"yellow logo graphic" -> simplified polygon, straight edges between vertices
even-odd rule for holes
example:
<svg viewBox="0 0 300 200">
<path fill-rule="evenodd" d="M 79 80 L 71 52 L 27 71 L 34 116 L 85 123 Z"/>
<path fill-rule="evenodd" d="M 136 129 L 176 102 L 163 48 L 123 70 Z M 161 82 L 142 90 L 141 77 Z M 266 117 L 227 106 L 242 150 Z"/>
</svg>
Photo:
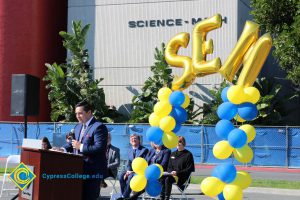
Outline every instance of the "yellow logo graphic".
<svg viewBox="0 0 300 200">
<path fill-rule="evenodd" d="M 21 162 L 11 173 L 9 176 L 10 180 L 17 186 L 18 186 L 20 190 L 24 190 L 36 177 L 36 176 L 25 164 Z"/>
</svg>

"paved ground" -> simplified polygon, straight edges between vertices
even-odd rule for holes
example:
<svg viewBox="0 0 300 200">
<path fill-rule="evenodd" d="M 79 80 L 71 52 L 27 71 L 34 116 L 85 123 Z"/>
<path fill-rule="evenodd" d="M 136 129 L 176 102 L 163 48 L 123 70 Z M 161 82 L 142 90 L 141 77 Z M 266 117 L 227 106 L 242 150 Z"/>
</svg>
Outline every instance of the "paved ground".
<svg viewBox="0 0 300 200">
<path fill-rule="evenodd" d="M 300 198 L 300 190 L 281 189 L 263 188 L 259 188 L 251 187 L 244 190 L 244 198 L 242 199 L 253 200 L 299 200 Z M 188 195 L 187 196 L 189 200 L 197 199 L 202 200 L 209 200 L 213 198 L 201 195 L 198 195 L 200 191 L 200 186 L 195 184 L 190 184 L 187 190 Z M 108 181 L 107 180 L 108 186 L 108 187 L 104 189 L 101 190 L 101 194 L 102 196 L 98 198 L 103 200 L 110 199 L 110 194 L 113 189 L 112 184 Z M 11 191 L 13 192 L 5 192 L 4 196 L 0 199 L 3 200 L 8 200 L 12 198 L 17 192 L 15 191 Z M 173 188 L 172 193 L 176 195 L 173 195 L 173 199 L 179 199 L 179 191 L 175 188 Z M 5 185 L 11 188 L 15 187 L 14 186 L 11 182 L 11 184 Z M 2 187 L 2 182 L 3 178 L 1 176 L 0 178 L 0 187 Z M 119 185 L 117 181 L 116 184 L 116 190 L 119 191 Z"/>
<path fill-rule="evenodd" d="M 243 170 L 249 172 L 252 178 L 255 179 L 279 180 L 298 181 L 300 181 L 300 170 L 299 168 L 295 169 L 282 168 L 260 167 L 237 167 L 237 171 Z M 212 170 L 215 166 L 207 165 L 196 165 L 196 170 L 193 175 L 206 177 L 211 175 Z"/>
<path fill-rule="evenodd" d="M 242 199 L 253 200 L 300 200 L 300 190 L 277 189 L 267 188 L 260 188 L 250 187 L 243 191 L 244 193 L 244 198 Z M 300 181 L 300 169 L 274 168 L 247 167 L 238 167 L 238 170 L 243 170 L 248 171 L 251 175 L 253 179 L 266 179 L 279 180 Z M 212 198 L 201 195 L 194 195 L 200 193 L 200 186 L 195 184 L 191 184 L 188 188 L 188 197 L 190 200 L 195 199 L 199 199 L 208 200 Z M 212 170 L 214 166 L 202 165 L 196 165 L 196 171 L 192 174 L 195 176 L 201 176 L 205 177 L 210 176 Z M 109 186 L 101 191 L 102 197 L 98 198 L 103 200 L 110 199 L 110 194 L 113 188 L 111 184 L 107 182 Z M 0 199 L 7 200 L 11 199 L 17 192 L 13 191 L 11 192 L 5 192 L 4 196 Z M 179 190 L 173 189 L 172 193 L 179 194 Z M 0 176 L 0 188 L 2 187 L 2 183 L 3 177 Z M 7 185 L 10 188 L 14 188 L 13 182 Z M 117 182 L 116 187 L 117 191 L 119 191 L 119 185 Z M 0 167 L 5 167 L 1 161 L 0 159 Z M 177 195 L 174 195 L 175 199 L 181 197 Z"/>
</svg>

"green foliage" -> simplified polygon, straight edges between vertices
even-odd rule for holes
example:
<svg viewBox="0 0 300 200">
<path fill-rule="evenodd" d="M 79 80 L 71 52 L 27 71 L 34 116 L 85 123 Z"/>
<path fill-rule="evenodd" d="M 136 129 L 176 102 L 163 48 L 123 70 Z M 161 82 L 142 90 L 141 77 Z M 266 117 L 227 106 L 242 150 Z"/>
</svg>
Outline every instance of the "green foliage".
<svg viewBox="0 0 300 200">
<path fill-rule="evenodd" d="M 132 102 L 133 106 L 133 110 L 131 114 L 130 121 L 132 123 L 148 123 L 149 115 L 153 112 L 153 108 L 155 104 L 156 104 L 158 100 L 157 95 L 159 90 L 163 87 L 167 87 L 171 88 L 173 78 L 172 74 L 172 70 L 165 60 L 164 51 L 165 53 L 165 44 L 161 44 L 161 49 L 155 48 L 155 52 L 154 56 L 155 58 L 155 62 L 153 66 L 151 66 L 151 71 L 153 74 L 153 76 L 148 78 L 145 82 L 143 88 L 141 89 L 141 93 L 133 97 Z M 189 119 L 187 123 L 193 123 L 195 118 L 200 114 L 198 109 L 194 110 L 194 102 L 191 98 L 191 102 L 187 109 Z"/>
<path fill-rule="evenodd" d="M 45 64 L 47 68 L 47 73 L 43 80 L 49 82 L 46 87 L 49 91 L 48 97 L 51 102 L 51 120 L 54 121 L 60 120 L 69 121 L 76 121 L 76 117 L 74 113 L 74 107 L 79 101 L 86 100 L 95 108 L 93 113 L 96 118 L 103 119 L 108 122 L 112 122 L 111 116 L 116 116 L 116 112 L 108 109 L 105 102 L 105 95 L 103 89 L 98 86 L 103 79 L 95 80 L 92 78 L 91 67 L 88 61 L 89 58 L 88 51 L 85 47 L 86 38 L 90 25 L 87 25 L 82 28 L 81 20 L 80 22 L 73 22 L 73 34 L 62 31 L 59 33 L 63 39 L 63 45 L 71 54 L 71 59 L 67 60 L 67 63 L 57 64 L 56 63 L 50 64 Z"/>
<path fill-rule="evenodd" d="M 132 100 L 133 108 L 130 119 L 130 122 L 135 123 L 148 123 L 149 116 L 153 111 L 153 106 L 157 103 L 158 99 L 157 98 L 157 94 L 160 88 L 165 86 L 170 88 L 173 76 L 171 75 L 172 71 L 165 60 L 164 55 L 165 46 L 166 45 L 162 44 L 161 49 L 155 48 L 155 55 L 154 53 L 155 60 L 155 64 L 151 67 L 151 71 L 153 74 L 153 76 L 148 78 L 145 82 L 140 94 L 134 96 Z"/>
<path fill-rule="evenodd" d="M 292 95 L 282 96 L 282 85 L 276 84 L 273 80 L 269 80 L 264 77 L 262 78 L 258 78 L 254 84 L 254 86 L 259 90 L 261 95 L 260 100 L 256 103 L 259 113 L 258 117 L 254 120 L 249 122 L 250 124 L 261 125 L 282 125 L 289 124 L 289 122 L 284 120 L 290 111 L 285 108 L 288 102 L 298 95 Z M 224 80 L 220 85 L 220 87 L 216 87 L 210 91 L 211 96 L 213 97 L 211 103 L 204 103 L 202 109 L 203 118 L 200 123 L 205 124 L 210 124 L 214 125 L 220 120 L 217 114 L 217 109 L 219 105 L 223 103 L 221 97 L 221 93 L 224 88 L 229 85 Z"/>
<path fill-rule="evenodd" d="M 259 101 L 257 103 L 257 108 L 259 112 L 258 117 L 253 121 L 251 121 L 252 124 L 261 125 L 286 125 L 290 123 L 284 119 L 288 114 L 289 112 L 286 108 L 287 103 L 291 100 L 297 96 L 298 95 L 290 95 L 282 96 L 282 90 L 283 90 L 282 86 L 276 83 L 272 80 L 269 80 L 264 77 L 260 79 L 257 79 L 254 85 L 260 92 L 261 97 Z"/>
<path fill-rule="evenodd" d="M 276 58 L 280 66 L 287 74 L 286 78 L 292 82 L 296 91 L 300 91 L 300 0 L 251 0 L 251 7 L 254 9 L 251 13 L 257 23 L 261 25 L 262 29 L 267 32 L 270 32 L 273 38 L 273 42 L 275 49 L 273 52 L 274 57 Z"/>
</svg>

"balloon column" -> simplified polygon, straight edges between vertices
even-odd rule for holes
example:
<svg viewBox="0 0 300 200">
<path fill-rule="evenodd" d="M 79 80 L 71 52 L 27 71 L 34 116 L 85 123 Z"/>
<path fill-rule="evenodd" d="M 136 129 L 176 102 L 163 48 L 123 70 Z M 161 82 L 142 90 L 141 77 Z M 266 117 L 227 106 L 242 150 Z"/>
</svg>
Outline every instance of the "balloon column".
<svg viewBox="0 0 300 200">
<path fill-rule="evenodd" d="M 255 128 L 251 125 L 247 124 L 243 125 L 238 128 L 234 127 L 230 120 L 235 119 L 240 122 L 250 121 L 256 118 L 258 113 L 255 103 L 259 100 L 260 94 L 258 90 L 254 87 L 247 87 L 243 88 L 237 85 L 238 86 L 233 86 L 224 88 L 221 95 L 223 102 L 218 108 L 217 113 L 221 120 L 216 124 L 215 131 L 216 133 L 222 140 L 215 144 L 213 149 L 213 153 L 216 158 L 221 159 L 226 159 L 233 153 L 236 160 L 242 163 L 247 163 L 251 161 L 253 157 L 253 152 L 248 144 L 255 139 L 256 133 Z"/>
<path fill-rule="evenodd" d="M 130 187 L 133 191 L 138 192 L 139 192 L 146 188 L 146 191 L 150 196 L 155 197 L 159 195 L 161 191 L 162 187 L 159 181 L 157 180 L 162 176 L 163 172 L 163 169 L 161 165 L 157 164 L 153 164 L 149 166 L 147 162 L 144 158 L 140 158 L 138 157 L 133 160 L 132 164 L 132 168 L 136 175 L 131 179 L 130 183 Z"/>
<path fill-rule="evenodd" d="M 178 142 L 178 138 L 175 133 L 179 131 L 182 123 L 184 123 L 187 119 L 187 113 L 185 109 L 190 103 L 190 99 L 187 94 L 180 91 L 173 91 L 166 87 L 160 89 L 158 93 L 158 97 L 159 101 L 155 104 L 154 108 L 154 112 L 149 116 L 149 122 L 151 126 L 146 132 L 146 136 L 148 140 L 157 144 L 164 144 L 168 148 L 175 148 Z"/>
<path fill-rule="evenodd" d="M 217 113 L 221 120 L 216 124 L 215 131 L 221 140 L 214 145 L 213 150 L 213 155 L 219 159 L 226 159 L 233 154 L 236 160 L 242 163 L 247 163 L 251 161 L 253 157 L 253 152 L 248 143 L 255 139 L 256 133 L 255 128 L 248 124 L 243 125 L 238 128 L 233 127 L 235 126 L 229 121 L 235 119 L 240 122 L 250 121 L 257 117 L 258 112 L 255 103 L 260 99 L 260 93 L 255 87 L 242 87 L 237 85 L 235 86 L 227 87 L 222 90 L 221 96 L 223 103 L 218 108 Z M 226 163 L 216 166 L 211 177 L 205 178 L 201 184 L 201 190 L 207 195 L 212 197 L 217 195 L 219 199 L 234 200 L 242 199 L 243 195 L 242 190 L 251 185 L 251 176 L 246 172 L 236 172 L 234 165 Z"/>
</svg>

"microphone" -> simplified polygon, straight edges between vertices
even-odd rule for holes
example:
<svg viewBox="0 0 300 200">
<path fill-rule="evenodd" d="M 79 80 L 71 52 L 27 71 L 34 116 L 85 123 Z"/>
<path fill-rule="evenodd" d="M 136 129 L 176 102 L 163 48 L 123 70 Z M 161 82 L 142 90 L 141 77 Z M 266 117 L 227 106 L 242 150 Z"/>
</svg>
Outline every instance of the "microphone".
<svg viewBox="0 0 300 200">
<path fill-rule="evenodd" d="M 67 136 L 69 137 L 67 137 L 70 141 L 75 139 L 75 129 L 71 129 L 71 131 L 69 132 Z"/>
</svg>

